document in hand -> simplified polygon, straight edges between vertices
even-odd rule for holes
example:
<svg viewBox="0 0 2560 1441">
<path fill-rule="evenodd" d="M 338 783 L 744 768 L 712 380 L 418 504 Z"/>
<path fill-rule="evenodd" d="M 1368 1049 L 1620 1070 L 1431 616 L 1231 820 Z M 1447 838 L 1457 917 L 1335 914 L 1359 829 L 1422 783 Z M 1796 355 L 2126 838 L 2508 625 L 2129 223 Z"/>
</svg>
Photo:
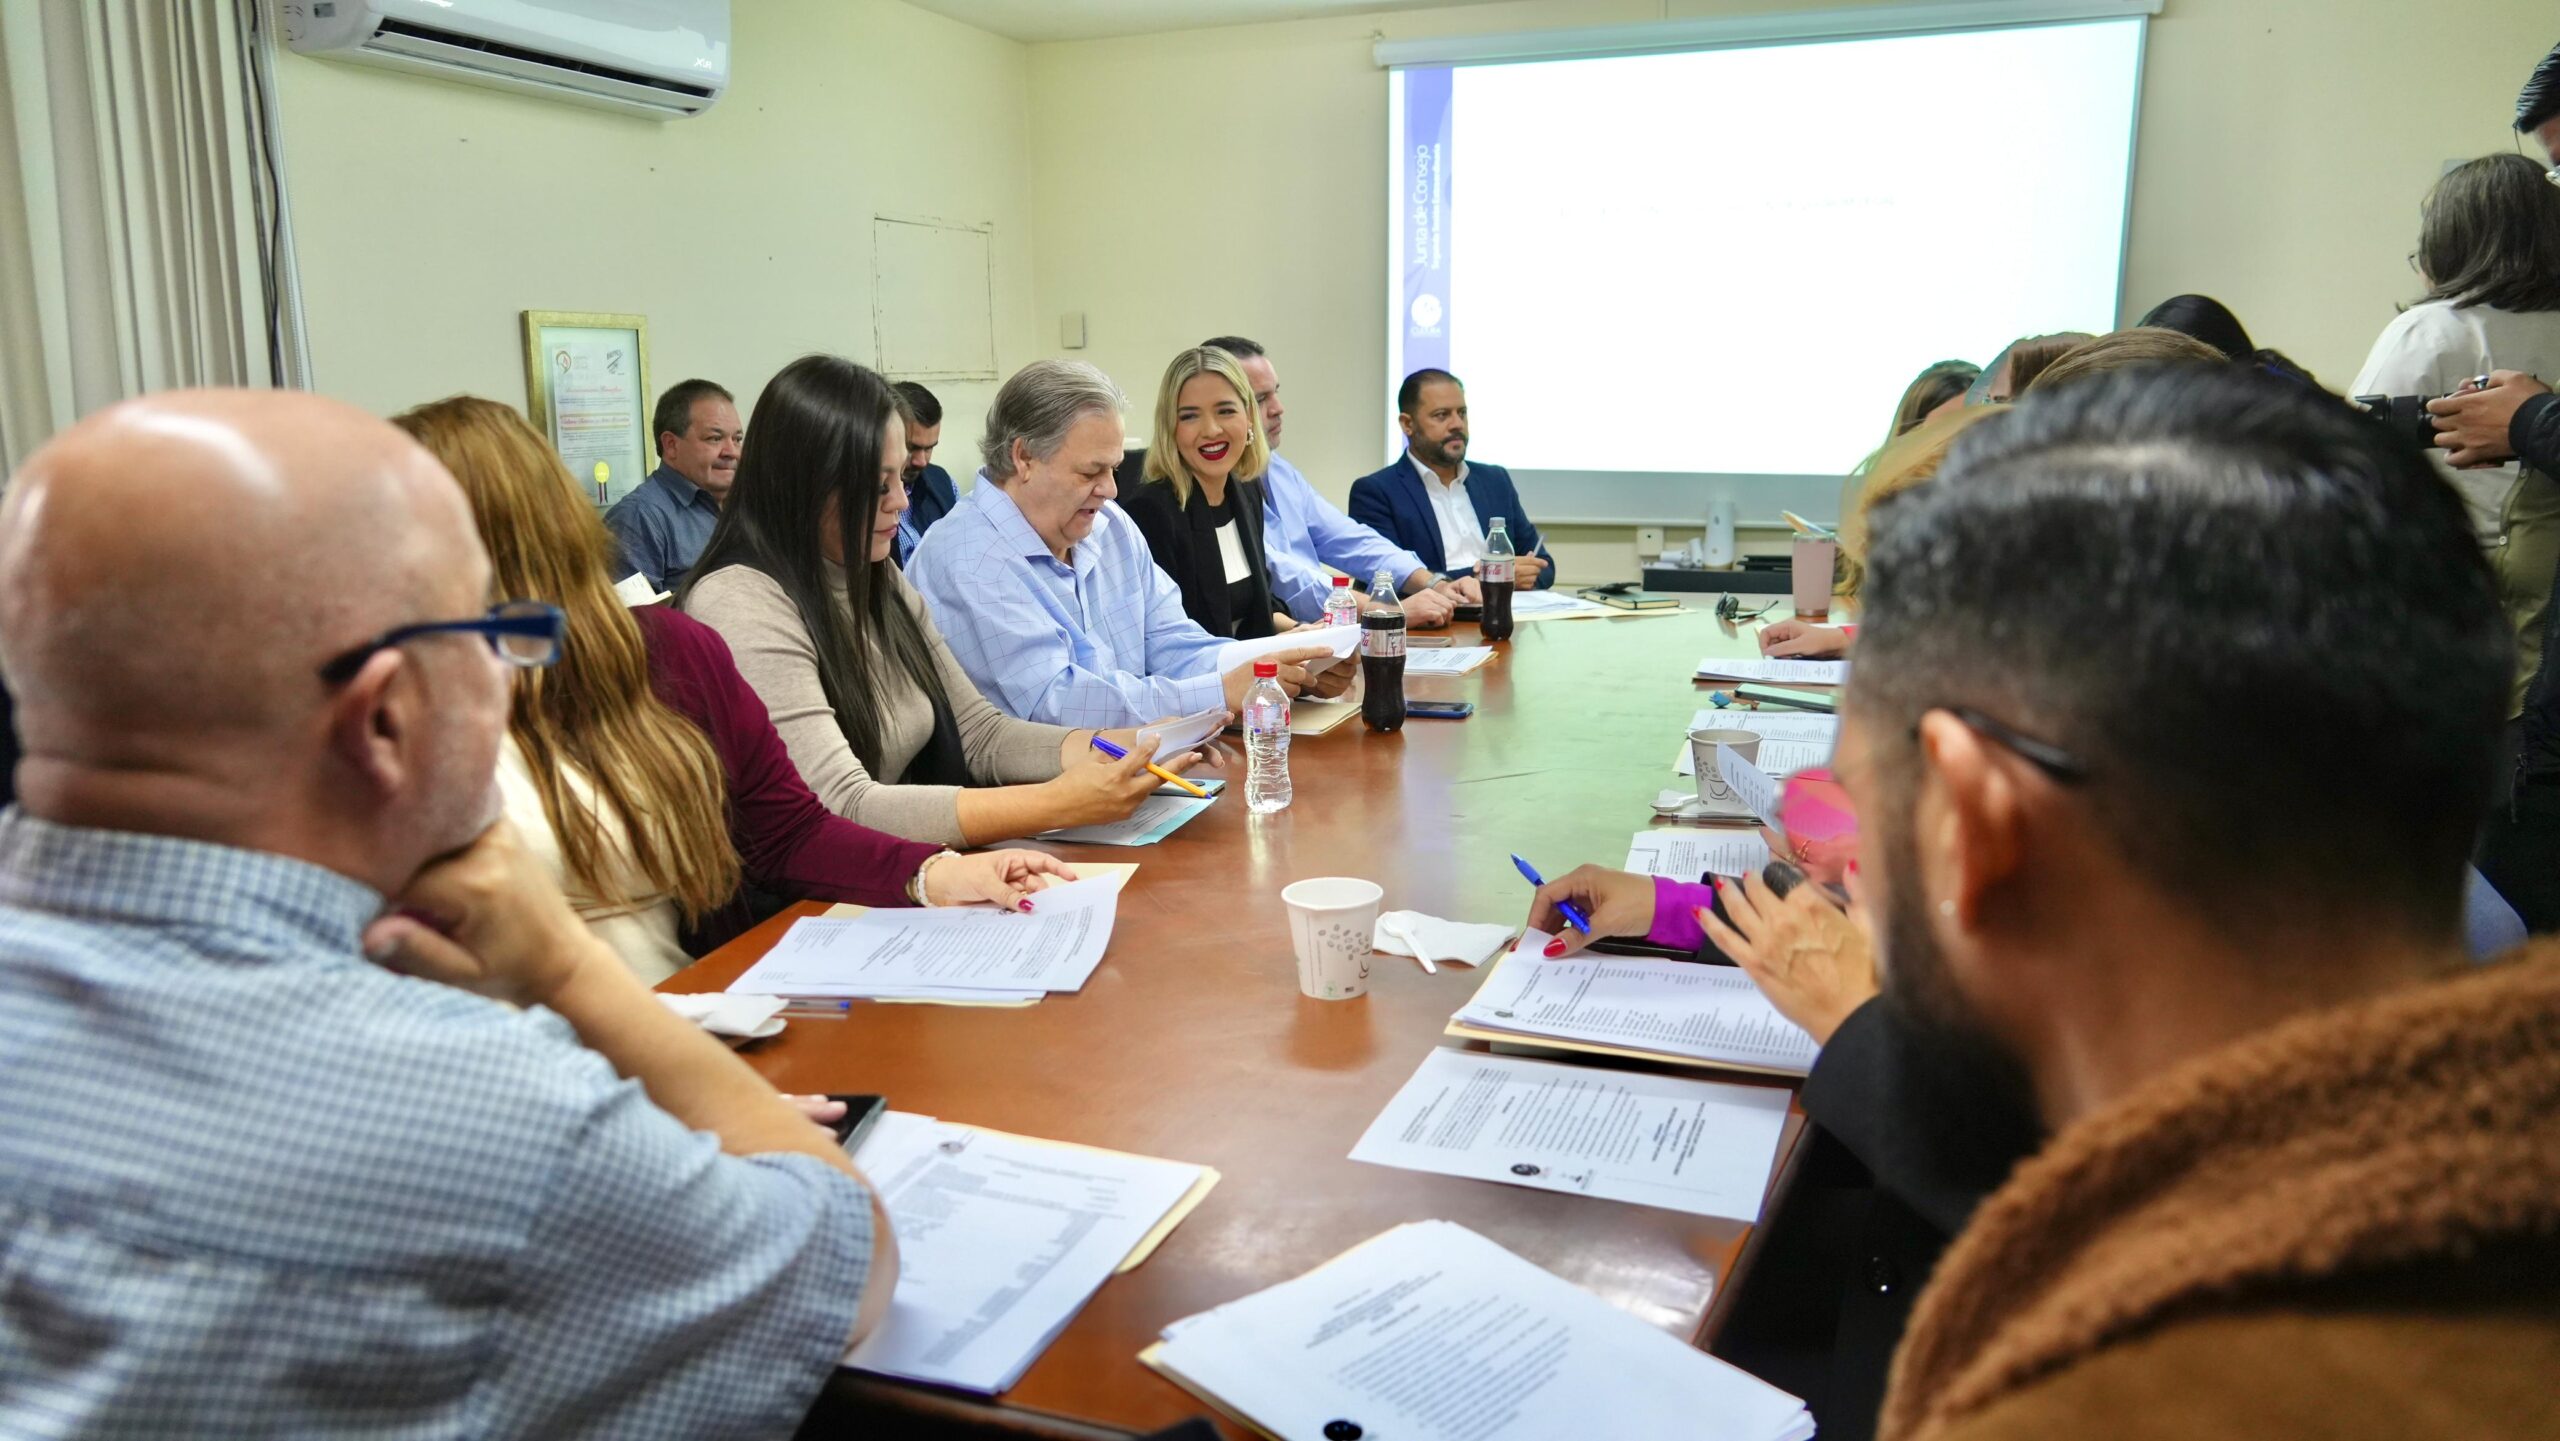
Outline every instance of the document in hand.
<svg viewBox="0 0 2560 1441">
<path fill-rule="evenodd" d="M 963 992 L 1020 994 L 1079 990 L 1104 955 L 1116 915 L 1119 881 L 1105 878 L 1051 886 L 1037 893 L 1034 914 L 1023 914 L 980 907 L 873 910 L 849 919 L 811 918 L 795 922 L 772 950 L 725 989 L 733 992 L 800 997 L 853 998 Z"/>
<path fill-rule="evenodd" d="M 1786 1075 L 1806 1075 L 1819 1049 L 1810 1036 L 1779 1013 L 1744 972 L 1734 967 L 1664 959 L 1591 956 L 1551 961 L 1541 955 L 1551 936 L 1530 928 L 1513 951 L 1495 965 L 1471 1000 L 1454 1015 L 1449 1035 Z"/>
<path fill-rule="evenodd" d="M 1153 735 L 1159 743 L 1156 755 L 1160 758 L 1174 756 L 1197 748 L 1218 736 L 1225 727 L 1229 712 L 1221 705 L 1195 714 L 1140 728 L 1137 734 L 1142 740 Z"/>
<path fill-rule="evenodd" d="M 1764 683 L 1782 685 L 1838 685 L 1846 682 L 1849 662 L 1788 659 L 1707 657 L 1699 662 L 1695 674 L 1698 679 Z"/>
<path fill-rule="evenodd" d="M 845 1356 L 844 1365 L 875 1373 L 991 1394 L 1011 1387 L 1110 1276 L 1141 1258 L 1219 1179 L 1206 1167 L 986 1131 L 893 1111 L 884 1117 L 855 1157 L 878 1190 L 899 1243 L 901 1266 L 891 1309 L 882 1326 Z"/>
<path fill-rule="evenodd" d="M 1723 833 L 1657 829 L 1635 832 L 1624 868 L 1642 874 L 1696 883 L 1707 874 L 1735 877 L 1760 871 L 1771 857 L 1766 839 L 1756 831 Z"/>
<path fill-rule="evenodd" d="M 1361 628 L 1356 625 L 1339 625 L 1329 627 L 1309 628 L 1251 640 L 1231 641 L 1221 646 L 1216 655 L 1214 672 L 1225 676 L 1249 661 L 1292 650 L 1324 645 L 1331 649 L 1333 657 L 1307 663 L 1305 669 L 1311 674 L 1328 669 L 1336 662 L 1351 655 L 1359 645 Z"/>
<path fill-rule="evenodd" d="M 1140 1359 L 1205 1399 L 1283 1441 L 1363 1435 L 1405 1441 L 1547 1441 L 1558 1437 L 1684 1438 L 1688 1441 L 1803 1441 L 1815 1428 L 1801 1401 L 1616 1308 L 1461 1226 L 1437 1220 L 1401 1225 L 1294 1280 L 1174 1323 Z"/>
<path fill-rule="evenodd" d="M 1744 1085 L 1435 1048 L 1350 1152 L 1355 1161 L 1591 1196 L 1745 1221 L 1758 1219 L 1785 1120 L 1790 1092 L 1774 1084 Z"/>
</svg>

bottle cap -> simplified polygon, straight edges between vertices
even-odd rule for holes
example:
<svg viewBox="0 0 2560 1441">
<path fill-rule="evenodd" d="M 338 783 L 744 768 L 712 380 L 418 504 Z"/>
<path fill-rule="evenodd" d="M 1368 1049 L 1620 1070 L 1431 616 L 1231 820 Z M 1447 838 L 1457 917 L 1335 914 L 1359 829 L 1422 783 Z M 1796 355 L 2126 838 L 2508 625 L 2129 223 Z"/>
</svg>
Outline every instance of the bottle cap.
<svg viewBox="0 0 2560 1441">
<path fill-rule="evenodd" d="M 1347 587 L 1352 583 L 1349 575 L 1335 575 L 1332 580 L 1331 585 L 1337 588 Z"/>
<path fill-rule="evenodd" d="M 1258 660 L 1253 663 L 1253 673 L 1256 678 L 1277 678 L 1279 666 L 1278 662 L 1269 660 Z"/>
</svg>

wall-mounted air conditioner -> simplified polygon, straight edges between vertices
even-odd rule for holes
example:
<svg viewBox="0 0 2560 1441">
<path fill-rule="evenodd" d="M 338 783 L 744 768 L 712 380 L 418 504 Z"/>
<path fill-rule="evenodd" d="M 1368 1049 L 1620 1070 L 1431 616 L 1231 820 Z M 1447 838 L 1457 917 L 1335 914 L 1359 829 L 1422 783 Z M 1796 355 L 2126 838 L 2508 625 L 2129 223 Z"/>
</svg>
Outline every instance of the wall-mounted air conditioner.
<svg viewBox="0 0 2560 1441">
<path fill-rule="evenodd" d="M 730 55 L 730 0 L 278 0 L 280 26 L 290 48 L 298 53 L 378 65 L 667 119 L 699 114 L 717 101 L 727 86 Z"/>
</svg>

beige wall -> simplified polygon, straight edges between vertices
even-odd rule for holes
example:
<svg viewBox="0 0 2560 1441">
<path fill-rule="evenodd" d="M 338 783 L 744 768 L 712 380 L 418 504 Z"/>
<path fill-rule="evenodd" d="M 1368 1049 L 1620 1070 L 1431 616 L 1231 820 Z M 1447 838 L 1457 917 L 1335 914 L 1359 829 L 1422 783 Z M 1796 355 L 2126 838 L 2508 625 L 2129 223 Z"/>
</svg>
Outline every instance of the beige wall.
<svg viewBox="0 0 2560 1441">
<path fill-rule="evenodd" d="M 1143 428 L 1160 368 L 1173 350 L 1219 330 L 1243 331 L 1272 346 L 1290 406 L 1285 451 L 1330 494 L 1378 463 L 1383 374 L 1386 79 L 1370 60 L 1371 41 L 1832 6 L 1749 0 L 1542 0 L 1033 47 L 1031 54 L 1035 328 L 1046 345 L 1062 311 L 1087 314 L 1093 358 L 1130 389 Z M 2183 289 L 2215 294 L 2237 310 L 2261 342 L 2284 349 L 2332 384 L 2344 386 L 2414 280 L 2403 258 L 2414 247 L 2416 203 L 2445 161 L 2512 146 L 2506 122 L 2517 86 L 2555 37 L 2549 6 L 2501 0 L 2168 0 L 2148 50 L 2124 319 Z M 1996 163 L 1997 137 L 1931 136 L 1910 117 L 1877 116 L 1875 153 L 1843 160 L 1902 165 Z M 1558 553 L 1568 579 L 1633 576 L 1632 535 L 1577 527 Z M 1500 457 L 1500 417 L 1477 417 L 1485 454 Z M 1984 237 L 1984 264 L 1998 264 L 1998 237 Z M 1863 430 L 1881 417 L 1844 417 Z"/>
<path fill-rule="evenodd" d="M 778 367 L 812 349 L 873 361 L 871 222 L 874 213 L 993 223 L 998 360 L 1007 370 L 1033 358 L 1025 46 L 889 0 L 738 0 L 731 92 L 704 117 L 667 123 L 285 53 L 276 66 L 317 387 L 383 413 L 460 390 L 525 403 L 518 312 L 527 309 L 639 312 L 649 317 L 651 380 L 660 385 L 697 373 L 729 385 L 745 407 Z M 993 384 L 937 384 L 955 437 L 973 436 Z"/>
</svg>

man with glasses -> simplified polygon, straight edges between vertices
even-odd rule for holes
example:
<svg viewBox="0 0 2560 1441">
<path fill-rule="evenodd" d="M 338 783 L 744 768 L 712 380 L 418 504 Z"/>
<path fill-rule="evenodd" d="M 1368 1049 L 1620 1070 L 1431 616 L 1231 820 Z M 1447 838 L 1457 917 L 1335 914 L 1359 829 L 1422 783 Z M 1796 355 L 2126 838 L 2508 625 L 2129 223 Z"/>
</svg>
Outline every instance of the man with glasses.
<svg viewBox="0 0 2560 1441">
<path fill-rule="evenodd" d="M 1893 1040 L 1891 1081 L 1868 1091 L 1944 1178 L 1949 1157 L 2005 1172 L 1918 1298 L 1878 1428 L 1884 1437 L 2548 1434 L 2547 1376 L 2560 1347 L 2560 953 L 2545 943 L 2475 969 L 2462 947 L 2464 861 L 2490 789 L 2510 661 L 2492 582 L 2457 499 L 2424 461 L 2325 397 L 2265 376 L 2201 369 L 2121 373 L 2024 402 L 2010 423 L 1966 438 L 1939 480 L 1880 511 L 1829 794 L 1787 795 L 1781 847 L 1839 867 L 1872 923 L 1883 996 L 1863 1009 Z M 1723 917 L 1702 925 L 1777 997 L 1801 967 L 1827 973 L 1844 930 L 1809 890 L 1780 899 L 1758 881 L 1722 885 Z M 1643 927 L 1615 886 L 1565 878 L 1541 902 L 1583 894 L 1617 917 L 1595 929 Z M 2011 1171 L 1999 1141 L 2023 1129 L 2034 1155 Z M 1806 1110 L 1841 1112 L 1817 1067 Z"/>
<path fill-rule="evenodd" d="M 424 451 L 376 418 L 305 394 L 196 391 L 130 402 L 89 417 L 28 459 L 0 507 L 0 659 L 19 695 L 21 808 L 0 816 L 0 1275 L 0 1434 L 788 1435 L 848 1344 L 885 1313 L 896 1266 L 886 1220 L 840 1147 L 721 1046 L 665 1010 L 586 930 L 498 816 L 495 770 L 514 671 L 557 656 L 561 616 L 547 605 L 488 605 L 489 568 L 460 490 Z"/>
</svg>

